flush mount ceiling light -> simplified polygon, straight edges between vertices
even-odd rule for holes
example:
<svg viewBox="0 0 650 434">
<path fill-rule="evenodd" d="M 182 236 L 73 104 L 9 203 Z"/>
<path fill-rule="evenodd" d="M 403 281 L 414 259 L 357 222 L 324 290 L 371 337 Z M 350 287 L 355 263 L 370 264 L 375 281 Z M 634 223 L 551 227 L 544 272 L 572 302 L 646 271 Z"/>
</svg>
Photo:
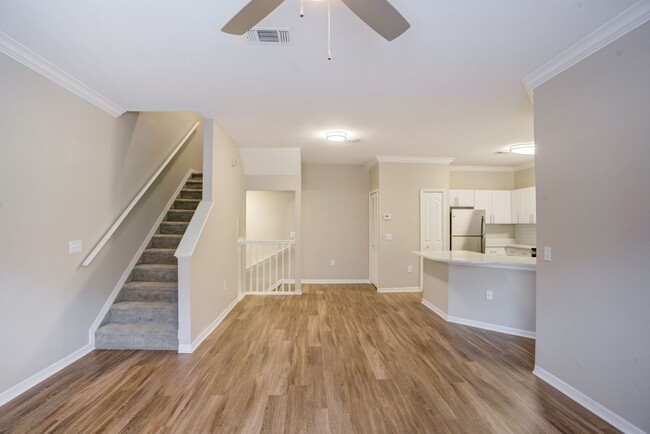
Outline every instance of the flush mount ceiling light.
<svg viewBox="0 0 650 434">
<path fill-rule="evenodd" d="M 526 144 L 521 144 L 511 145 L 508 150 L 512 153 L 527 155 L 534 155 L 535 153 L 535 144 L 533 143 L 524 143 Z"/>
<path fill-rule="evenodd" d="M 329 141 L 335 142 L 339 142 L 346 141 L 348 137 L 348 133 L 347 133 L 343 131 L 329 131 L 325 133 L 326 139 Z"/>
</svg>

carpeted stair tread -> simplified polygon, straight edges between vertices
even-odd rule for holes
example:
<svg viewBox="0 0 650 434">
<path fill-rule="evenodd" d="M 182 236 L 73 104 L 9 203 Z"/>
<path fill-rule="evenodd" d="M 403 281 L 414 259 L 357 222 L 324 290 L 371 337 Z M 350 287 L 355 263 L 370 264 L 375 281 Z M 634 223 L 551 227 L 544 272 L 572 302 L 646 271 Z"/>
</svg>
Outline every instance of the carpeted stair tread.
<svg viewBox="0 0 650 434">
<path fill-rule="evenodd" d="M 180 235 L 184 234 L 184 233 L 187 228 L 189 222 L 176 222 L 164 221 L 160 223 L 159 229 L 160 233 L 165 234 L 176 234 Z"/>
<path fill-rule="evenodd" d="M 117 323 L 124 324 L 131 323 L 135 324 L 148 323 L 155 323 L 176 325 L 178 313 L 177 303 L 156 301 L 121 301 L 113 304 L 110 309 L 110 323 Z"/>
<path fill-rule="evenodd" d="M 124 284 L 123 288 L 128 289 L 135 289 L 150 290 L 154 289 L 165 290 L 177 290 L 178 286 L 177 282 L 159 281 L 132 281 Z"/>
<path fill-rule="evenodd" d="M 198 206 L 198 204 L 202 201 L 199 199 L 176 199 L 174 202 L 174 209 L 182 209 L 195 210 Z"/>
<path fill-rule="evenodd" d="M 180 199 L 202 199 L 202 190 L 200 189 L 182 189 L 180 193 Z"/>
<path fill-rule="evenodd" d="M 172 209 L 167 212 L 166 217 L 166 222 L 189 222 L 194 214 L 194 210 L 186 210 Z"/>
<path fill-rule="evenodd" d="M 155 234 L 153 237 L 151 242 L 152 248 L 177 248 L 183 236 L 179 234 Z"/>
<path fill-rule="evenodd" d="M 154 247 L 145 249 L 142 255 L 142 263 L 149 264 L 164 264 L 173 265 L 177 264 L 177 259 L 174 255 L 177 250 L 174 248 L 152 248 Z"/>
<path fill-rule="evenodd" d="M 177 303 L 178 297 L 178 289 L 177 282 L 166 282 L 146 281 L 142 282 L 138 281 L 132 281 L 123 286 L 120 296 L 120 301 L 150 301 L 154 302 L 158 301 L 163 302 L 170 302 Z"/>
<path fill-rule="evenodd" d="M 176 282 L 178 278 L 177 273 L 178 269 L 177 265 L 169 264 L 139 264 L 134 267 L 132 275 L 134 281 L 163 281 Z"/>
<path fill-rule="evenodd" d="M 177 303 L 163 302 L 137 301 L 122 301 L 116 303 L 111 306 L 111 309 L 120 310 L 156 310 L 163 311 L 161 310 L 176 311 L 177 309 Z"/>
</svg>

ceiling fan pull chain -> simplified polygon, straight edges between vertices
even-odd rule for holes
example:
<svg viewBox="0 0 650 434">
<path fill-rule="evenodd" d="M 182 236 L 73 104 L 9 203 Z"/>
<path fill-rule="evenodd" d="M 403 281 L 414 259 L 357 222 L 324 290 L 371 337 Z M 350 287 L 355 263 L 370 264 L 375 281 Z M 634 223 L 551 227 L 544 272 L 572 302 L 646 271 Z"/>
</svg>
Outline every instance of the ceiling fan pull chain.
<svg viewBox="0 0 650 434">
<path fill-rule="evenodd" d="M 328 60 L 330 61 L 332 60 L 331 47 L 331 2 L 332 1 L 328 0 Z"/>
<path fill-rule="evenodd" d="M 301 0 L 300 5 L 300 17 L 303 18 L 304 16 L 304 0 Z"/>
</svg>

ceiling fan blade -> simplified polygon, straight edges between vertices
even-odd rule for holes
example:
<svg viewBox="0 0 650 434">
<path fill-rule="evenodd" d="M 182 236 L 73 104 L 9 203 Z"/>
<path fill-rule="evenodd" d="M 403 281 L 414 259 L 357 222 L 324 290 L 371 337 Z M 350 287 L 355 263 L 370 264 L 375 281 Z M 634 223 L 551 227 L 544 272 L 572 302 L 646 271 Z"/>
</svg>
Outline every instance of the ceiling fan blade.
<svg viewBox="0 0 650 434">
<path fill-rule="evenodd" d="M 282 3 L 285 0 L 251 0 L 248 4 L 235 15 L 221 30 L 226 33 L 237 35 L 242 35 L 244 34 L 256 25 Z"/>
<path fill-rule="evenodd" d="M 364 22 L 387 40 L 391 41 L 399 36 L 411 26 L 402 15 L 386 0 L 343 0 L 341 1 Z"/>
</svg>

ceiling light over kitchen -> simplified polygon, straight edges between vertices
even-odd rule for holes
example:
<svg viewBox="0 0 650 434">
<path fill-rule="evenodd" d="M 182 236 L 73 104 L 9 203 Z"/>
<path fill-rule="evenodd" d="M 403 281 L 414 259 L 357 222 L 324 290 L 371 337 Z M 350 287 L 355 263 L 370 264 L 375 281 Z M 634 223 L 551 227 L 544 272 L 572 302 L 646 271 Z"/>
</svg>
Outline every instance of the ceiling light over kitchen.
<svg viewBox="0 0 650 434">
<path fill-rule="evenodd" d="M 343 131 L 329 131 L 325 133 L 327 140 L 334 142 L 339 142 L 346 141 L 349 134 Z"/>
<path fill-rule="evenodd" d="M 510 152 L 513 153 L 527 155 L 534 155 L 535 153 L 535 144 L 533 143 L 524 143 L 526 144 L 521 144 L 511 145 L 509 148 Z"/>
</svg>

